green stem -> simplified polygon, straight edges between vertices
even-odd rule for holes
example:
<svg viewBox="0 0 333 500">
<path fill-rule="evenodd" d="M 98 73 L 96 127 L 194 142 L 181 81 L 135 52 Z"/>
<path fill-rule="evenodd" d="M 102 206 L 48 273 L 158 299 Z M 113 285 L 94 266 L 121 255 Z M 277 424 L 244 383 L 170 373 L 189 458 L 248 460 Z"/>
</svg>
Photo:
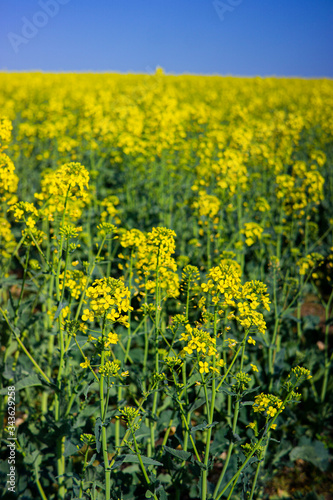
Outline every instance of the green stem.
<svg viewBox="0 0 333 500">
<path fill-rule="evenodd" d="M 211 257 L 211 234 L 209 222 L 208 221 L 207 234 L 207 268 L 208 270 L 211 269 L 212 264 Z"/>
<path fill-rule="evenodd" d="M 333 289 L 325 308 L 325 339 L 324 362 L 324 377 L 322 386 L 321 397 L 321 402 L 324 402 L 326 395 L 328 380 L 329 372 L 331 361 L 329 357 L 328 351 L 329 345 L 329 331 L 330 325 L 328 321 L 329 319 L 331 306 L 333 298 Z"/>
<path fill-rule="evenodd" d="M 120 442 L 120 423 L 119 419 L 116 419 L 115 426 L 115 447 L 118 448 L 119 448 Z M 120 404 L 122 397 L 122 388 L 120 385 L 118 388 L 117 399 L 117 404 L 119 408 Z"/>
<path fill-rule="evenodd" d="M 273 275 L 273 300 L 275 320 L 273 335 L 270 348 L 268 354 L 270 381 L 269 390 L 273 389 L 272 388 L 274 371 L 274 362 L 275 354 L 276 340 L 279 324 L 278 304 L 277 301 L 277 284 L 276 267 L 274 264 Z"/>
<path fill-rule="evenodd" d="M 59 422 L 61 418 L 60 411 L 61 407 L 62 381 L 62 373 L 64 365 L 64 356 L 65 352 L 64 343 L 64 334 L 62 324 L 62 314 L 60 310 L 58 318 L 59 341 L 60 355 L 57 379 L 57 386 L 58 390 L 55 394 L 55 421 Z M 57 467 L 59 482 L 59 488 L 58 493 L 59 499 L 63 500 L 66 494 L 66 490 L 64 482 L 65 466 L 64 448 L 65 436 L 60 435 L 57 440 Z M 61 234 L 58 255 L 58 260 L 55 283 L 56 283 L 56 295 L 59 308 L 63 297 L 64 289 L 64 285 L 61 293 L 60 291 L 60 279 L 62 260 L 62 256 L 64 240 L 64 236 Z M 60 229 L 64 227 L 66 210 L 69 191 L 70 188 L 68 188 L 65 199 Z M 68 245 L 67 245 L 65 261 L 68 259 Z"/>
<path fill-rule="evenodd" d="M 87 278 L 85 286 L 83 291 L 82 291 L 80 299 L 75 316 L 75 320 L 78 320 L 85 297 L 85 294 L 88 287 L 89 286 L 90 278 L 94 270 L 96 265 L 96 261 L 99 259 L 101 251 L 102 251 L 106 238 L 106 236 L 105 235 L 100 246 L 97 254 L 91 266 L 90 266 L 89 270 L 87 274 Z"/>
<path fill-rule="evenodd" d="M 19 297 L 17 305 L 15 309 L 14 322 L 14 326 L 16 326 L 19 318 L 18 313 L 21 303 L 23 296 L 25 284 L 27 276 L 29 258 L 30 254 L 30 245 L 27 250 L 26 259 L 24 267 L 24 270 L 22 283 Z"/>
<path fill-rule="evenodd" d="M 257 464 L 256 470 L 250 494 L 249 500 L 252 500 L 256 485 L 259 474 L 260 469 L 261 465 L 261 464 L 260 460 Z"/>
<path fill-rule="evenodd" d="M 231 363 L 225 373 L 223 377 L 219 383 L 216 389 L 216 391 L 217 393 L 219 389 L 225 380 L 234 364 L 237 358 L 239 353 L 242 349 L 243 348 L 243 344 L 246 340 L 248 333 L 248 331 L 247 331 L 243 340 L 236 352 L 234 357 Z"/>
<path fill-rule="evenodd" d="M 105 424 L 106 406 L 104 398 L 104 376 L 101 372 L 100 379 L 100 414 L 102 426 L 102 444 L 104 464 L 105 478 L 105 500 L 110 500 L 110 482 L 111 470 L 109 466 L 108 454 L 107 449 L 107 440 L 106 429 Z M 105 354 L 104 345 L 103 345 L 102 349 L 101 358 L 101 368 L 103 368 L 105 363 Z M 102 334 L 102 343 L 104 344 L 105 332 L 105 315 L 103 319 Z"/>
<path fill-rule="evenodd" d="M 211 401 L 209 405 L 207 389 L 207 384 L 204 379 L 204 387 L 206 399 L 206 403 L 208 420 L 209 427 L 207 432 L 207 436 L 205 452 L 204 461 L 205 468 L 202 473 L 202 500 L 206 500 L 207 496 L 207 489 L 208 467 L 212 429 L 211 425 L 213 421 L 215 404 L 216 390 L 215 368 L 216 366 L 216 357 L 217 356 L 213 355 L 213 368 L 212 391 Z M 217 308 L 215 305 L 214 310 L 214 326 L 213 337 L 216 342 L 217 332 Z"/>
<path fill-rule="evenodd" d="M 241 231 L 242 231 L 242 220 L 243 216 L 242 211 L 243 213 L 242 207 L 243 199 L 238 186 L 237 193 L 237 212 L 238 226 L 239 234 L 244 244 L 244 236 Z M 244 245 L 243 243 L 241 252 L 238 259 L 239 263 L 241 267 L 241 274 L 242 276 L 244 272 L 245 258 L 244 249 Z"/>
<path fill-rule="evenodd" d="M 215 497 L 218 493 L 218 492 L 223 480 L 228 467 L 234 446 L 233 441 L 230 441 L 229 445 L 226 459 L 221 473 L 215 488 L 214 493 Z M 235 408 L 234 412 L 232 428 L 232 433 L 235 434 L 237 426 L 238 419 L 240 406 L 240 400 L 238 396 L 235 404 Z M 245 351 L 245 345 L 247 336 L 249 332 L 248 330 L 241 344 L 242 351 L 240 367 L 240 370 L 242 370 L 244 361 Z"/>
<path fill-rule="evenodd" d="M 261 455 L 259 461 L 258 461 L 255 474 L 251 489 L 250 496 L 249 500 L 252 500 L 255 491 L 257 480 L 259 475 L 260 469 L 264 462 L 265 457 L 269 442 L 270 438 L 270 433 L 269 431 L 266 444 L 264 450 Z"/>
<path fill-rule="evenodd" d="M 118 456 L 121 452 L 122 449 L 129 437 L 131 433 L 130 429 L 127 429 L 127 430 L 120 444 L 119 448 L 116 449 L 116 452 L 112 459 L 109 467 L 110 467 L 111 470 Z M 146 394 L 143 398 L 140 404 L 138 404 L 137 410 L 140 412 L 143 406 L 149 395 L 150 394 Z"/>
<path fill-rule="evenodd" d="M 125 355 L 124 359 L 124 363 L 126 364 L 129 354 L 131 343 L 132 338 L 131 331 L 131 310 L 129 310 L 128 313 L 128 321 L 129 325 L 128 330 L 128 338 Z M 132 283 L 133 267 L 133 250 L 131 250 L 130 262 L 129 271 L 129 283 L 128 288 L 131 294 Z"/>
<path fill-rule="evenodd" d="M 269 431 L 274 424 L 276 420 L 281 413 L 283 408 L 289 399 L 291 395 L 297 384 L 297 381 L 290 390 L 284 400 L 280 408 L 266 428 L 265 431 L 245 460 L 238 470 L 218 495 L 214 492 L 213 500 L 219 500 L 227 489 L 235 482 L 236 484 L 240 475 L 260 446 L 263 441 L 267 436 Z"/>
<path fill-rule="evenodd" d="M 42 500 L 47 500 L 47 498 L 41 484 L 39 480 L 39 474 L 38 469 L 36 464 L 35 466 L 35 481 L 39 492 L 41 496 Z"/>
<path fill-rule="evenodd" d="M 39 373 L 44 379 L 44 380 L 50 384 L 51 384 L 51 382 L 49 378 L 40 367 L 26 348 L 19 337 L 18 336 L 15 330 L 11 325 L 8 319 L 5 311 L 1 308 L 0 307 L 0 312 L 1 312 L 8 326 L 14 335 L 16 340 L 22 349 L 33 364 Z"/>
<path fill-rule="evenodd" d="M 190 432 L 189 425 L 187 422 L 183 405 L 180 399 L 181 395 L 178 395 L 177 402 L 179 406 L 182 419 L 185 427 L 189 435 L 190 440 L 197 459 L 200 462 L 202 462 L 198 452 L 194 441 L 191 433 Z M 177 384 L 177 381 L 173 372 L 172 374 L 175 385 Z"/>
<path fill-rule="evenodd" d="M 186 359 L 184 359 L 182 367 L 182 380 L 184 388 L 185 396 L 185 401 L 188 408 L 189 401 L 188 396 L 188 392 L 186 389 L 187 382 L 186 369 Z M 185 313 L 186 320 L 188 320 L 189 311 L 190 289 L 190 279 L 187 284 L 186 304 L 186 308 Z M 183 447 L 184 451 L 187 451 L 189 434 L 188 433 L 187 429 L 185 429 Z M 189 410 L 188 412 L 186 421 L 188 426 L 189 426 L 191 418 L 191 413 Z M 170 350 L 172 347 L 173 342 L 172 342 Z M 185 465 L 185 461 L 184 460 L 183 465 Z"/>
<path fill-rule="evenodd" d="M 151 482 L 149 478 L 146 470 L 142 460 L 141 455 L 137 442 L 135 435 L 134 429 L 133 429 L 131 424 L 129 424 L 132 435 L 136 453 L 138 457 L 141 469 L 143 473 L 148 486 L 152 483 Z M 152 493 L 154 499 L 157 500 L 158 500 L 157 495 L 156 497 L 155 493 Z"/>
<path fill-rule="evenodd" d="M 87 461 L 89 449 L 89 447 L 90 446 L 86 445 L 86 449 L 84 458 L 84 462 L 82 472 L 82 476 L 80 481 L 80 485 L 79 498 L 82 498 L 83 490 L 83 478 L 86 468 Z"/>
<path fill-rule="evenodd" d="M 160 320 L 159 285 L 159 255 L 160 249 L 158 249 L 156 272 L 155 310 L 155 373 L 158 377 L 159 371 L 159 359 L 158 340 L 160 324 Z M 156 423 L 153 419 L 150 422 L 150 442 L 152 453 L 155 449 L 155 435 Z M 157 408 L 158 396 L 159 395 L 157 390 L 155 390 L 153 397 L 152 416 L 155 417 Z"/>
</svg>

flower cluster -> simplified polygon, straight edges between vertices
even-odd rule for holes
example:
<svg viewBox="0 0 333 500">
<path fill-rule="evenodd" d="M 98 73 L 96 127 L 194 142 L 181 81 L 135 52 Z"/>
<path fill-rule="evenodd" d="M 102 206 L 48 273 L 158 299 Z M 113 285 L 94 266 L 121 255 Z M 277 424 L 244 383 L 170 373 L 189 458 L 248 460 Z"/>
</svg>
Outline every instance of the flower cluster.
<svg viewBox="0 0 333 500">
<path fill-rule="evenodd" d="M 285 409 L 281 400 L 277 396 L 270 394 L 266 394 L 262 393 L 256 396 L 254 404 L 252 405 L 254 412 L 258 412 L 264 414 L 267 418 L 275 416 L 277 412 Z"/>
<path fill-rule="evenodd" d="M 26 202 L 21 201 L 10 207 L 7 211 L 12 211 L 16 221 L 24 221 L 27 227 L 31 229 L 35 227 L 39 214 L 38 210 L 36 208 L 32 203 Z"/>
<path fill-rule="evenodd" d="M 5 117 L 0 117 L 0 201 L 6 202 L 10 205 L 16 202 L 17 198 L 15 195 L 18 184 L 18 178 L 16 174 L 14 165 L 11 159 L 3 152 L 7 147 L 6 143 L 10 141 L 11 137 L 12 125 L 10 120 Z"/>
<path fill-rule="evenodd" d="M 211 356 L 216 354 L 216 339 L 212 338 L 208 332 L 197 328 L 192 328 L 189 324 L 185 324 L 185 331 L 181 335 L 180 340 L 186 342 L 187 344 L 182 350 L 183 355 L 187 354 L 191 355 L 195 351 L 199 354 Z"/>
<path fill-rule="evenodd" d="M 120 371 L 121 364 L 119 360 L 114 360 L 116 361 L 107 361 L 104 365 L 99 367 L 99 373 L 107 377 L 116 377 L 120 375 L 119 373 Z"/>
<path fill-rule="evenodd" d="M 103 222 L 97 226 L 98 232 L 103 238 L 109 235 L 112 235 L 117 232 L 117 227 L 114 225 L 108 222 Z"/>
<path fill-rule="evenodd" d="M 120 244 L 124 249 L 129 248 L 131 253 L 130 252 L 130 256 L 122 253 L 118 253 L 118 258 L 128 261 L 131 259 L 135 262 L 137 258 L 137 249 L 146 241 L 146 237 L 144 233 L 137 229 L 126 230 L 122 228 L 119 229 L 117 238 L 119 239 Z M 121 263 L 117 265 L 121 270 L 125 267 Z M 129 263 L 127 261 L 125 265 L 127 269 L 129 267 Z M 136 280 L 137 282 L 140 280 Z"/>
<path fill-rule="evenodd" d="M 234 261 L 228 261 L 227 263 L 223 263 L 218 266 L 211 269 L 208 273 L 208 282 L 201 285 L 203 291 L 211 294 L 214 305 L 217 305 L 221 300 L 221 296 L 223 296 L 222 307 L 230 305 L 235 306 L 234 298 L 238 293 L 241 281 L 239 265 Z"/>
<path fill-rule="evenodd" d="M 232 378 L 236 379 L 236 383 L 232 385 L 232 390 L 237 393 L 241 394 L 242 393 L 246 390 L 252 379 L 251 378 L 247 373 L 240 371 Z"/>
<path fill-rule="evenodd" d="M 324 179 L 318 170 L 313 169 L 307 170 L 305 162 L 297 162 L 293 165 L 292 175 L 284 174 L 277 175 L 276 180 L 276 197 L 281 200 L 285 211 L 288 216 L 294 212 L 298 218 L 304 216 L 307 205 L 317 206 L 324 198 L 323 193 Z"/>
<path fill-rule="evenodd" d="M 128 426 L 132 427 L 134 423 L 133 431 L 134 430 L 139 427 L 138 426 L 138 425 L 141 420 L 140 414 L 139 410 L 133 407 L 127 406 L 123 407 L 125 408 L 120 408 L 119 411 L 121 418 L 126 422 Z M 119 415 L 118 417 L 115 418 L 119 418 Z"/>
<path fill-rule="evenodd" d="M 69 289 L 70 293 L 73 298 L 78 299 L 85 288 L 87 283 L 87 278 L 83 271 L 77 270 L 66 270 L 66 279 L 64 279 L 64 272 L 59 275 L 60 282 L 59 285 L 59 289 L 62 290 L 65 282 L 65 288 Z"/>
<path fill-rule="evenodd" d="M 4 153 L 0 151 L 0 201 L 6 202 L 10 205 L 16 202 L 17 198 L 15 194 L 17 189 L 18 183 L 18 178 L 15 172 L 15 168 L 14 164 L 10 158 Z"/>
<path fill-rule="evenodd" d="M 120 204 L 119 203 L 119 198 L 116 196 L 113 195 L 105 197 L 102 201 L 101 199 L 100 204 L 103 209 L 101 213 L 101 221 L 104 222 L 108 221 L 109 222 L 114 221 L 115 224 L 120 224 L 121 222 L 120 218 L 119 217 L 119 210 L 115 207 Z"/>
<path fill-rule="evenodd" d="M 318 253 L 314 252 L 302 258 L 297 261 L 297 265 L 299 268 L 299 274 L 301 275 L 305 275 L 308 271 L 312 270 L 316 267 L 321 265 L 324 261 L 324 259 L 322 255 Z M 316 277 L 315 273 L 313 276 Z"/>
<path fill-rule="evenodd" d="M 171 256 L 175 250 L 175 232 L 166 228 L 159 227 L 151 229 L 153 230 L 145 236 L 145 240 L 141 243 L 137 250 L 137 255 L 135 265 L 139 279 L 142 277 L 144 281 L 140 286 L 145 287 L 148 292 L 154 293 L 156 288 L 157 278 L 158 276 L 158 284 L 159 288 L 165 291 L 166 296 L 175 297 L 179 296 L 179 278 L 176 272 L 177 268 L 176 262 Z"/>
<path fill-rule="evenodd" d="M 10 120 L 6 117 L 2 116 L 0 118 L 0 151 L 4 150 L 7 146 L 6 143 L 10 142 L 12 129 L 12 124 Z"/>
<path fill-rule="evenodd" d="M 310 370 L 303 367 L 297 366 L 293 368 L 292 367 L 292 372 L 295 376 L 297 380 L 298 381 L 302 379 L 311 379 L 312 377 Z"/>
<path fill-rule="evenodd" d="M 91 299 L 89 308 L 84 309 L 82 317 L 82 320 L 92 322 L 96 319 L 105 318 L 112 322 L 118 322 L 128 327 L 128 316 L 121 314 L 132 310 L 130 303 L 130 293 L 128 289 L 124 284 L 122 280 L 109 277 L 95 280 L 92 285 L 88 288 L 86 293 L 87 297 Z"/>
<path fill-rule="evenodd" d="M 56 213 L 61 213 L 66 209 L 68 217 L 72 220 L 76 220 L 81 216 L 84 205 L 88 202 L 89 196 L 88 189 L 89 177 L 89 173 L 85 167 L 79 163 L 71 162 L 63 165 L 55 171 L 51 170 L 44 171 L 41 182 L 42 193 L 35 193 L 35 197 L 42 207 L 42 214 L 52 222 Z"/>
<path fill-rule="evenodd" d="M 11 231 L 11 226 L 9 222 L 5 218 L 0 215 L 0 255 L 5 259 L 10 259 L 14 250 L 16 246 L 16 242 L 14 237 Z"/>
<path fill-rule="evenodd" d="M 70 224 L 64 224 L 59 230 L 60 235 L 64 236 L 66 239 L 71 238 L 77 238 L 82 231 L 82 227 L 75 227 L 74 225 Z"/>
<path fill-rule="evenodd" d="M 235 319 L 242 327 L 248 330 L 253 326 L 257 328 L 259 332 L 264 333 L 266 329 L 266 324 L 262 314 L 256 310 L 260 306 L 269 311 L 269 297 L 267 293 L 267 287 L 259 281 L 250 281 L 241 286 L 240 272 L 238 264 L 230 260 L 227 264 L 222 264 L 211 269 L 208 274 L 209 280 L 201 285 L 204 292 L 208 292 L 212 297 L 212 303 L 220 308 L 219 313 L 221 316 L 228 307 L 233 308 L 228 315 L 229 320 Z M 203 298 L 198 302 L 204 313 L 206 300 Z"/>
<path fill-rule="evenodd" d="M 260 225 L 254 222 L 248 222 L 250 223 L 245 223 L 244 228 L 242 232 L 245 236 L 245 242 L 247 246 L 251 246 L 258 240 L 260 240 L 262 235 L 263 229 Z"/>
<path fill-rule="evenodd" d="M 226 193 L 230 198 L 238 192 L 238 191 L 243 192 L 247 191 L 249 184 L 249 177 L 242 153 L 238 149 L 227 148 L 218 163 L 213 166 L 216 172 L 217 184 L 222 191 L 222 192 L 226 191 Z"/>
<path fill-rule="evenodd" d="M 197 223 L 201 226 L 208 226 L 211 220 L 213 223 L 213 228 L 216 229 L 219 222 L 218 214 L 221 206 L 221 202 L 217 196 L 208 194 L 205 190 L 200 190 L 198 193 L 198 199 L 194 201 L 193 205 L 192 205 L 199 219 Z M 200 236 L 204 234 L 204 229 L 200 228 L 199 232 Z M 213 237 L 211 234 L 211 240 Z"/>
<path fill-rule="evenodd" d="M 137 229 L 133 229 L 129 230 L 121 229 L 119 232 L 119 239 L 120 245 L 124 248 L 138 247 L 145 242 L 145 235 L 141 231 Z"/>
</svg>

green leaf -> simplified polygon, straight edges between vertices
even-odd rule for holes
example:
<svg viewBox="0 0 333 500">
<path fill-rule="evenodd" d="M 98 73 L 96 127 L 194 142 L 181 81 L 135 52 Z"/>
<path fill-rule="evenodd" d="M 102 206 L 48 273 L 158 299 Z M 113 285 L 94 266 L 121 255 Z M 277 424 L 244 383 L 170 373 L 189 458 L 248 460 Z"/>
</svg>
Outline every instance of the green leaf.
<svg viewBox="0 0 333 500">
<path fill-rule="evenodd" d="M 81 335 L 77 335 L 76 338 L 77 343 L 76 344 L 75 340 L 72 340 L 68 349 L 67 348 L 67 352 L 71 350 L 71 349 L 76 347 L 78 343 L 81 348 L 87 343 L 87 337 L 85 337 Z"/>
<path fill-rule="evenodd" d="M 203 396 L 202 398 L 197 399 L 192 405 L 189 409 L 190 412 L 192 412 L 196 410 L 198 408 L 204 404 L 205 404 L 206 400 Z"/>
<path fill-rule="evenodd" d="M 164 450 L 170 454 L 178 458 L 183 461 L 189 459 L 191 455 L 191 453 L 183 450 L 176 450 L 167 446 L 164 446 Z"/>
<path fill-rule="evenodd" d="M 224 393 L 231 396 L 237 396 L 238 394 L 236 392 L 230 391 L 228 389 L 221 387 L 219 390 Z"/>
<path fill-rule="evenodd" d="M 294 461 L 298 459 L 302 459 L 313 464 L 314 466 L 318 467 L 321 471 L 325 471 L 327 469 L 329 462 L 329 453 L 322 442 L 318 441 L 314 441 L 313 443 L 295 447 L 289 454 L 290 460 Z"/>
<path fill-rule="evenodd" d="M 27 387 L 35 386 L 39 385 L 43 385 L 39 377 L 35 374 L 26 377 L 19 381 L 15 384 L 15 388 L 17 391 Z M 6 387 L 0 391 L 0 395 L 8 394 L 7 393 L 8 391 Z"/>
<path fill-rule="evenodd" d="M 68 439 L 66 439 L 65 444 L 64 452 L 64 456 L 66 457 L 77 454 L 78 450 L 77 446 L 74 444 Z"/>
<path fill-rule="evenodd" d="M 118 467 L 123 463 L 140 463 L 139 460 L 138 456 L 134 454 L 130 454 L 126 455 L 120 455 L 112 467 L 112 470 Z M 144 456 L 141 455 L 141 458 L 144 465 L 151 465 L 160 466 L 164 465 L 162 463 L 148 457 Z"/>
<path fill-rule="evenodd" d="M 96 458 L 97 455 L 98 454 L 94 453 L 91 458 L 89 462 L 87 463 L 87 467 L 93 464 Z"/>
<path fill-rule="evenodd" d="M 205 422 L 196 426 L 192 427 L 191 426 L 190 432 L 192 433 L 197 431 L 201 431 L 214 427 L 217 423 L 218 425 L 218 421 L 214 421 L 212 424 L 207 424 L 207 422 Z"/>
<path fill-rule="evenodd" d="M 54 316 L 54 320 L 55 320 L 59 317 L 61 310 L 67 306 L 68 304 L 68 302 L 61 302 L 58 307 L 56 311 Z"/>
<path fill-rule="evenodd" d="M 195 467 L 200 469 L 203 470 L 208 470 L 207 466 L 202 462 L 200 462 L 192 456 L 191 459 L 192 462 Z"/>
<path fill-rule="evenodd" d="M 35 465 L 38 466 L 41 462 L 42 458 L 41 454 L 39 450 L 34 450 L 33 452 L 27 455 L 24 459 L 25 463 L 29 465 L 37 464 Z"/>
<path fill-rule="evenodd" d="M 17 349 L 17 341 L 13 340 L 6 349 L 6 354 L 7 360 Z"/>
<path fill-rule="evenodd" d="M 158 491 L 158 495 L 160 500 L 167 500 L 167 495 L 165 489 L 160 487 L 160 489 Z"/>
<path fill-rule="evenodd" d="M 95 430 L 96 447 L 97 453 L 99 453 L 101 448 L 101 441 L 100 441 L 102 430 L 102 424 L 101 419 L 99 416 L 96 420 L 95 427 L 94 432 Z"/>
<path fill-rule="evenodd" d="M 152 465 L 161 466 L 164 465 L 160 462 L 145 456 L 142 456 L 141 454 L 141 458 L 144 465 Z M 137 455 L 131 454 L 127 455 L 125 455 L 125 457 L 124 462 L 139 463 L 139 459 Z"/>
</svg>

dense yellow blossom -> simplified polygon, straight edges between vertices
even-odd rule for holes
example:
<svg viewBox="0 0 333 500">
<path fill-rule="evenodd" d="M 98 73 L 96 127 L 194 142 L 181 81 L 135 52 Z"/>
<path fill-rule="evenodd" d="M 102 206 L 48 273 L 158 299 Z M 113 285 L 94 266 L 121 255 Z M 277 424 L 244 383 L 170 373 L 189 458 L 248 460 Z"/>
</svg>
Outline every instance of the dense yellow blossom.
<svg viewBox="0 0 333 500">
<path fill-rule="evenodd" d="M 14 250 L 16 246 L 16 242 L 14 237 L 11 231 L 11 226 L 9 222 L 5 218 L 0 216 L 0 255 L 5 259 L 10 259 Z"/>
<path fill-rule="evenodd" d="M 305 275 L 308 271 L 313 270 L 316 266 L 320 266 L 323 263 L 324 259 L 322 255 L 314 252 L 302 258 L 297 261 L 297 266 L 299 266 L 299 274 L 301 275 Z"/>
<path fill-rule="evenodd" d="M 78 299 L 85 288 L 87 282 L 87 278 L 82 271 L 78 270 L 67 270 L 66 273 L 65 287 L 69 289 L 70 293 L 73 298 Z M 59 275 L 60 282 L 59 285 L 60 290 L 64 289 L 63 288 L 64 278 L 64 272 Z"/>
<path fill-rule="evenodd" d="M 277 412 L 284 410 L 283 401 L 276 396 L 271 394 L 266 394 L 262 393 L 259 395 L 255 396 L 255 401 L 253 407 L 254 412 L 262 413 L 268 417 L 274 417 Z"/>
<path fill-rule="evenodd" d="M 89 299 L 90 297 L 90 307 L 83 310 L 82 321 L 88 321 L 93 322 L 95 318 L 99 319 L 104 317 L 111 322 L 118 322 L 128 326 L 128 316 L 123 314 L 131 310 L 130 301 L 130 293 L 128 289 L 124 284 L 122 280 L 113 278 L 102 278 L 94 281 L 92 285 L 87 290 L 86 294 Z M 110 343 L 114 343 L 111 337 Z"/>
<path fill-rule="evenodd" d="M 17 188 L 18 184 L 18 177 L 15 173 L 15 168 L 14 164 L 7 154 L 0 151 L 0 201 L 4 202 L 5 200 L 8 204 L 12 204 L 16 202 L 17 198 L 14 193 L 16 193 Z"/>
<path fill-rule="evenodd" d="M 186 342 L 186 345 L 183 349 L 183 353 L 191 355 L 195 351 L 200 354 L 211 356 L 216 354 L 216 339 L 210 336 L 209 332 L 197 328 L 193 328 L 187 323 L 185 327 L 185 332 L 181 334 L 180 340 Z"/>
<path fill-rule="evenodd" d="M 167 296 L 176 297 L 179 295 L 179 278 L 177 272 L 177 268 L 176 261 L 171 256 L 175 250 L 175 232 L 166 228 L 158 227 L 153 228 L 151 232 L 146 234 L 144 241 L 137 240 L 138 245 L 135 266 L 138 274 L 144 281 L 141 286 L 145 286 L 148 292 L 155 292 L 157 284 L 157 275 L 159 288 L 163 290 Z"/>
<path fill-rule="evenodd" d="M 35 193 L 35 197 L 42 207 L 41 211 L 44 217 L 47 217 L 50 221 L 54 221 L 54 215 L 63 212 L 66 206 L 69 217 L 73 220 L 77 219 L 81 216 L 84 205 L 88 202 L 89 198 L 88 188 L 89 178 L 89 174 L 86 168 L 78 162 L 71 162 L 63 165 L 56 170 L 44 170 L 41 182 L 41 193 Z"/>
<path fill-rule="evenodd" d="M 245 223 L 244 228 L 242 232 L 245 236 L 245 241 L 248 246 L 252 246 L 257 240 L 260 240 L 262 235 L 263 229 L 259 224 L 252 222 L 248 223 Z"/>
</svg>

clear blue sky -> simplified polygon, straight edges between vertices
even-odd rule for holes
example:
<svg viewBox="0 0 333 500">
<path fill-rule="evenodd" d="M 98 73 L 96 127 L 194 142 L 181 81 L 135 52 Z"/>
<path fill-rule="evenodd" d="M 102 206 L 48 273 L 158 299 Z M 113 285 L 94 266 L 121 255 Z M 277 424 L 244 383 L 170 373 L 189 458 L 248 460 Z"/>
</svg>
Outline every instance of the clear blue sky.
<svg viewBox="0 0 333 500">
<path fill-rule="evenodd" d="M 103 71 L 152 73 L 157 66 L 162 66 L 167 73 L 177 74 L 184 73 L 201 74 L 321 77 L 333 77 L 333 0 L 0 0 L 0 70 L 84 71 Z"/>
</svg>

